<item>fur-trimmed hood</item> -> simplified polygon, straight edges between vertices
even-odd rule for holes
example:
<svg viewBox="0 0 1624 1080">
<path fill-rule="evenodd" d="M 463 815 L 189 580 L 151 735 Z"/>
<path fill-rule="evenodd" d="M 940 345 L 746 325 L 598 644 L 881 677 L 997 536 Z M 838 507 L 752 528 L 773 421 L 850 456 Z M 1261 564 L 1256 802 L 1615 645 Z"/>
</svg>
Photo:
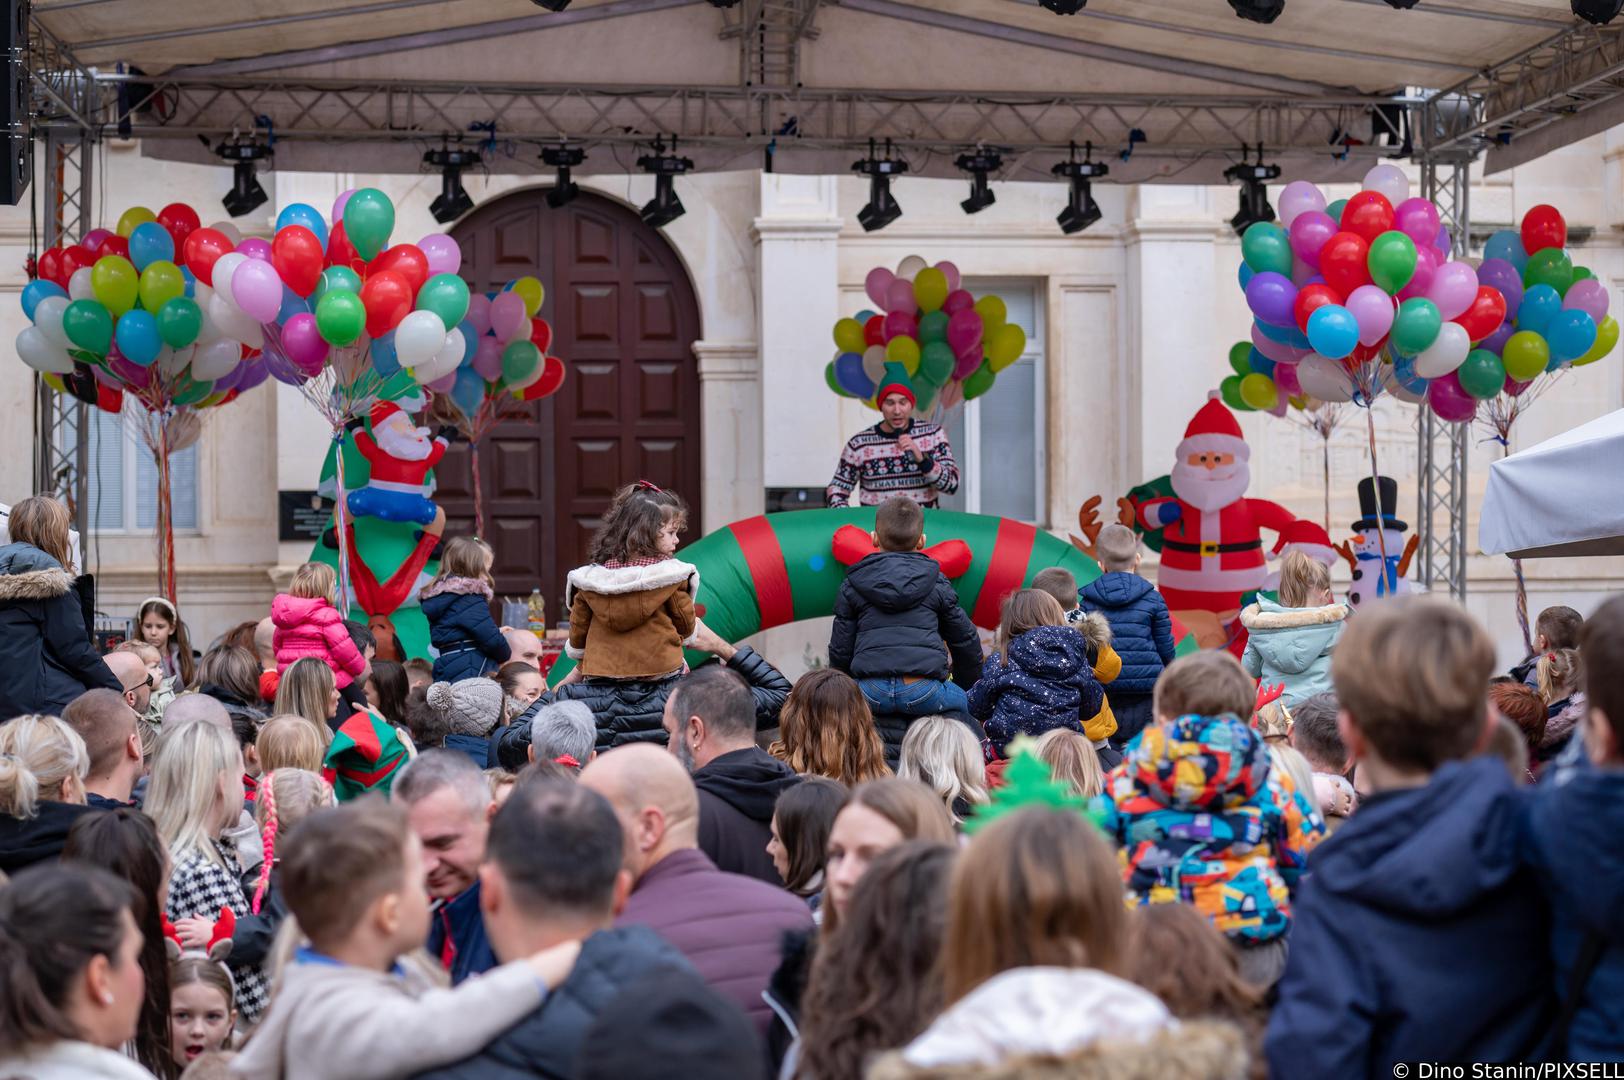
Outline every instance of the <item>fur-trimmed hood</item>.
<svg viewBox="0 0 1624 1080">
<path fill-rule="evenodd" d="M 444 594 L 465 595 L 481 595 L 488 601 L 494 597 L 492 585 L 480 579 L 456 576 L 433 580 L 422 588 L 419 596 L 426 598 Z"/>
<path fill-rule="evenodd" d="M 1071 623 L 1083 636 L 1088 645 L 1097 651 L 1112 644 L 1112 633 L 1109 621 L 1102 612 L 1087 612 Z"/>
<path fill-rule="evenodd" d="M 574 569 L 568 575 L 566 583 L 565 608 L 571 607 L 576 591 L 608 595 L 620 595 L 664 589 L 687 582 L 690 595 L 698 595 L 699 573 L 695 566 L 679 559 L 667 559 L 655 564 L 610 567 L 599 564 L 591 564 Z"/>
<path fill-rule="evenodd" d="M 12 543 L 0 548 L 0 602 L 15 602 L 54 599 L 68 593 L 74 582 L 73 576 L 54 558 L 39 549 L 24 543 Z"/>
<path fill-rule="evenodd" d="M 1262 598 L 1257 602 L 1248 606 L 1241 613 L 1241 622 L 1252 633 L 1263 631 L 1289 629 L 1333 624 L 1345 621 L 1349 613 L 1348 605 L 1339 602 L 1321 607 L 1303 608 L 1284 607 L 1266 598 Z"/>
</svg>

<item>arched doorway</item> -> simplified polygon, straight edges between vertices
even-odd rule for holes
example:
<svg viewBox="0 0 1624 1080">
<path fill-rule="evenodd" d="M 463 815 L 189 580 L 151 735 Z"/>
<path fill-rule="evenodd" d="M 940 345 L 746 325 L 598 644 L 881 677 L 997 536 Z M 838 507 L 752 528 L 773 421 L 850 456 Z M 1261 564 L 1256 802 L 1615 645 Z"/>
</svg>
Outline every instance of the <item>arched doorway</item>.
<svg viewBox="0 0 1624 1080">
<path fill-rule="evenodd" d="M 462 276 L 476 289 L 493 290 L 524 274 L 536 275 L 547 288 L 542 314 L 554 328 L 553 353 L 563 359 L 569 372 L 561 391 L 544 401 L 513 406 L 520 417 L 497 425 L 480 446 L 480 470 L 488 540 L 496 550 L 496 594 L 522 596 L 538 585 L 546 599 L 550 624 L 568 616 L 561 608 L 565 575 L 585 561 L 592 533 L 617 486 L 642 478 L 680 492 L 692 507 L 689 537 L 701 535 L 700 386 L 692 345 L 700 333 L 698 306 L 687 274 L 668 242 L 627 207 L 584 191 L 560 209 L 548 206 L 543 188 L 505 196 L 475 211 L 451 231 L 463 251 Z M 438 469 L 438 500 L 448 514 L 450 535 L 474 532 L 473 479 L 467 447 L 458 445 Z"/>
</svg>

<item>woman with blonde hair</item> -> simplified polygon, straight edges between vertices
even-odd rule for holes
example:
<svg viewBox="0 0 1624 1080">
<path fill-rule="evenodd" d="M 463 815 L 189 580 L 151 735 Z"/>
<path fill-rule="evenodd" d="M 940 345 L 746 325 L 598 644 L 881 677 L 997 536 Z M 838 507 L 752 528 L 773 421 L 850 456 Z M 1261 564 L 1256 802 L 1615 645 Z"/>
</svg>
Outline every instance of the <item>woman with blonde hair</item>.
<svg viewBox="0 0 1624 1080">
<path fill-rule="evenodd" d="M 263 776 L 281 769 L 295 769 L 320 772 L 332 735 L 326 726 L 311 723 L 303 716 L 291 714 L 273 716 L 259 732 L 255 744 L 256 755 L 259 759 Z"/>
<path fill-rule="evenodd" d="M 0 725 L 0 871 L 11 874 L 38 862 L 57 859 L 75 822 L 94 809 L 87 805 L 83 783 L 91 765 L 84 740 L 70 726 L 54 716 L 25 715 Z"/>
<path fill-rule="evenodd" d="M 966 724 L 950 717 L 930 716 L 915 721 L 909 728 L 902 745 L 898 778 L 919 781 L 937 794 L 949 811 L 956 825 L 961 825 L 976 806 L 988 802 L 984 758 L 979 741 Z"/>
<path fill-rule="evenodd" d="M 1079 797 L 1089 799 L 1103 793 L 1105 785 L 1104 774 L 1094 745 L 1086 736 L 1063 729 L 1056 729 L 1045 734 L 1036 741 L 1036 754 L 1049 767 L 1053 778 L 1064 783 Z"/>
<path fill-rule="evenodd" d="M 283 674 L 279 683 L 273 713 L 301 716 L 324 729 L 335 730 L 341 696 L 333 675 L 327 664 L 315 658 L 304 658 L 291 665 Z"/>
<path fill-rule="evenodd" d="M 0 672 L 0 722 L 28 713 L 56 715 L 88 689 L 103 688 L 124 692 L 119 680 L 92 648 L 91 619 L 78 592 L 71 557 L 68 508 L 59 501 L 43 495 L 24 499 L 12 507 L 6 524 L 11 542 L 0 548 Z"/>
<path fill-rule="evenodd" d="M 251 906 L 242 881 L 243 873 L 235 845 L 225 834 L 237 825 L 244 804 L 243 757 L 237 740 L 227 729 L 199 720 L 163 732 L 154 762 L 145 806 L 173 858 L 166 912 L 185 943 L 206 942 L 224 906 L 238 919 L 251 914 Z M 260 966 L 235 959 L 227 961 L 238 985 L 238 1006 L 247 1024 L 255 1023 L 268 1000 L 268 982 Z"/>
<path fill-rule="evenodd" d="M 858 684 L 848 674 L 824 667 L 804 674 L 790 691 L 780 715 L 780 737 L 771 747 L 769 752 L 798 773 L 826 777 L 851 786 L 893 775 L 884 758 L 884 746 L 874 726 L 872 714 Z"/>
</svg>

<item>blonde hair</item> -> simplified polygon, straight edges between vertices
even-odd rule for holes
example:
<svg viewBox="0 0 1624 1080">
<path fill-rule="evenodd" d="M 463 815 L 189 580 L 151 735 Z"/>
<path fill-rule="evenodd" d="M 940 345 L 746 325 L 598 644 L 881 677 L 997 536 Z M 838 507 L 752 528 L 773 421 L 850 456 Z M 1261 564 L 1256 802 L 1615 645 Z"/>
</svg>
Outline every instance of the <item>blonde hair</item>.
<svg viewBox="0 0 1624 1080">
<path fill-rule="evenodd" d="M 336 804 L 332 786 L 316 772 L 302 769 L 284 768 L 263 774 L 256 802 L 255 819 L 261 833 L 263 849 L 263 859 L 259 876 L 251 898 L 251 910 L 258 915 L 276 860 L 276 844 L 279 833 L 295 825 L 316 810 Z"/>
<path fill-rule="evenodd" d="M 511 795 L 519 780 L 518 774 L 499 767 L 484 769 L 484 775 L 490 787 L 492 799 L 499 807 Z M 572 769 L 569 774 L 574 775 Z"/>
<path fill-rule="evenodd" d="M 1104 776 L 1094 744 L 1083 734 L 1063 728 L 1055 728 L 1039 737 L 1036 744 L 1036 756 L 1049 766 L 1054 779 L 1066 784 L 1077 795 L 1086 799 L 1102 794 L 1105 784 Z"/>
<path fill-rule="evenodd" d="M 160 664 L 163 658 L 157 647 L 143 640 L 137 639 L 130 639 L 120 643 L 113 651 L 118 652 L 127 652 L 137 655 L 145 664 Z"/>
<path fill-rule="evenodd" d="M 893 774 L 885 760 L 883 743 L 873 723 L 871 711 L 857 683 L 847 674 L 827 667 L 803 674 L 790 691 L 780 716 L 780 738 L 771 745 L 770 752 L 798 773 L 823 776 L 851 786 Z"/>
<path fill-rule="evenodd" d="M 58 801 L 57 794 L 65 785 L 70 788 L 68 802 L 81 803 L 85 801 L 83 783 L 90 770 L 89 754 L 82 737 L 61 719 L 47 715 L 23 715 L 0 725 L 0 812 L 13 818 L 26 819 L 35 817 L 40 801 Z"/>
<path fill-rule="evenodd" d="M 443 547 L 439 570 L 434 580 L 438 581 L 454 577 L 470 578 L 492 583 L 491 573 L 494 561 L 494 551 L 484 540 L 475 537 L 457 536 L 446 541 Z"/>
<path fill-rule="evenodd" d="M 1004 600 L 1000 622 L 994 644 L 994 651 L 1000 654 L 1004 662 L 1008 662 L 1008 649 L 1013 642 L 1026 633 L 1041 626 L 1066 626 L 1065 612 L 1055 598 L 1047 592 L 1035 589 L 1022 589 L 1011 594 Z"/>
<path fill-rule="evenodd" d="M 901 747 L 901 757 L 897 774 L 899 778 L 918 781 L 936 793 L 957 824 L 963 821 L 953 810 L 954 801 L 961 799 L 972 805 L 985 804 L 989 800 L 982 752 L 978 741 L 966 724 L 953 718 L 937 715 L 918 719 L 909 726 Z"/>
<path fill-rule="evenodd" d="M 255 747 L 264 774 L 290 769 L 320 772 L 332 734 L 325 724 L 317 725 L 298 714 L 283 714 L 272 717 L 261 730 L 256 738 Z"/>
<path fill-rule="evenodd" d="M 1539 693 L 1547 706 L 1557 703 L 1570 696 L 1581 684 L 1580 654 L 1576 649 L 1566 648 L 1540 655 L 1536 665 L 1536 676 Z"/>
<path fill-rule="evenodd" d="M 1102 569 L 1108 572 L 1130 571 L 1138 554 L 1138 538 L 1133 529 L 1118 523 L 1109 523 L 1102 528 L 1095 542 L 1095 548 Z"/>
<path fill-rule="evenodd" d="M 1216 716 L 1229 714 L 1245 720 L 1253 714 L 1256 700 L 1255 683 L 1232 653 L 1222 650 L 1202 650 L 1177 659 L 1165 669 L 1157 681 L 1153 692 L 1154 712 L 1158 717 L 1171 718 L 1187 715 Z"/>
<path fill-rule="evenodd" d="M 330 668 L 325 661 L 311 656 L 296 661 L 285 670 L 280 679 L 274 704 L 274 713 L 298 715 L 325 729 L 331 713 L 331 699 L 336 687 L 336 681 Z"/>
<path fill-rule="evenodd" d="M 1268 741 L 1289 739 L 1294 726 L 1294 718 L 1289 708 L 1280 699 L 1265 705 L 1254 714 L 1253 725 L 1264 740 Z"/>
<path fill-rule="evenodd" d="M 243 770 L 241 747 L 232 733 L 210 722 L 196 721 L 163 730 L 153 765 L 149 790 L 144 806 L 176 862 L 195 851 L 216 864 L 221 862 L 216 843 L 224 829 L 220 819 L 228 809 L 225 805 L 227 777 Z M 231 808 L 233 821 L 241 807 Z"/>
<path fill-rule="evenodd" d="M 66 570 L 71 572 L 75 569 L 71 557 L 71 514 L 64 503 L 51 496 L 37 495 L 23 499 L 11 507 L 6 530 L 13 542 L 29 544 L 55 559 Z"/>
<path fill-rule="evenodd" d="M 1278 594 L 1280 605 L 1291 608 L 1303 608 L 1313 606 L 1312 600 L 1317 591 L 1329 592 L 1331 587 L 1329 568 L 1299 551 L 1288 552 L 1282 564 Z"/>
<path fill-rule="evenodd" d="M 323 563 L 309 562 L 300 566 L 295 572 L 289 585 L 289 595 L 302 598 L 322 599 L 337 607 L 337 576 L 333 567 Z"/>
</svg>

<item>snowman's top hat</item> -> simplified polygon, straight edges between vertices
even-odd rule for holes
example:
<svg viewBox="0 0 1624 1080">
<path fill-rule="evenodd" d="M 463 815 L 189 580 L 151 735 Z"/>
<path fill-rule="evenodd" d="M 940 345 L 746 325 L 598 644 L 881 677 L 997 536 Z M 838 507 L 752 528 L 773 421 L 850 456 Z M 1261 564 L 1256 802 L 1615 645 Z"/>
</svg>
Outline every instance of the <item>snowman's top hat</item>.
<svg viewBox="0 0 1624 1080">
<path fill-rule="evenodd" d="M 1402 532 L 1407 530 L 1407 524 L 1395 516 L 1397 497 L 1397 482 L 1390 477 L 1379 476 L 1374 479 L 1379 484 L 1380 502 L 1380 512 L 1378 517 L 1376 485 L 1369 476 L 1358 481 L 1358 494 L 1362 517 L 1352 524 L 1354 532 L 1380 528 Z"/>
</svg>

